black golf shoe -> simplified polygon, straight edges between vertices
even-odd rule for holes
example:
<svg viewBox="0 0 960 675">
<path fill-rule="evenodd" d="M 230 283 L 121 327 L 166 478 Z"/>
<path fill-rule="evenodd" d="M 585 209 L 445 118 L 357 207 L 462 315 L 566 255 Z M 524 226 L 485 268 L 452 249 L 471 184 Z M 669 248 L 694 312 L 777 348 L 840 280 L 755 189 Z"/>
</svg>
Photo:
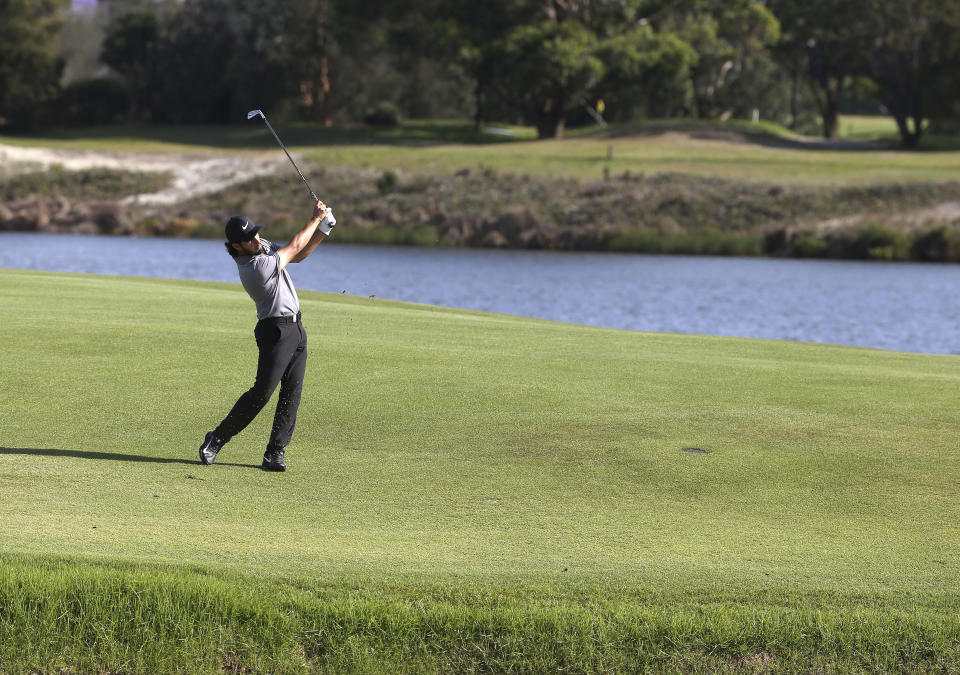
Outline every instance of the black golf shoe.
<svg viewBox="0 0 960 675">
<path fill-rule="evenodd" d="M 214 435 L 216 434 L 212 431 L 206 434 L 205 439 L 199 450 L 199 455 L 201 463 L 205 465 L 212 465 L 218 453 L 224 444 L 226 442 Z"/>
<path fill-rule="evenodd" d="M 265 453 L 263 458 L 262 467 L 264 470 L 271 471 L 286 471 L 286 465 L 284 461 L 284 450 L 282 449 L 277 450 L 273 449 L 268 449 Z"/>
</svg>

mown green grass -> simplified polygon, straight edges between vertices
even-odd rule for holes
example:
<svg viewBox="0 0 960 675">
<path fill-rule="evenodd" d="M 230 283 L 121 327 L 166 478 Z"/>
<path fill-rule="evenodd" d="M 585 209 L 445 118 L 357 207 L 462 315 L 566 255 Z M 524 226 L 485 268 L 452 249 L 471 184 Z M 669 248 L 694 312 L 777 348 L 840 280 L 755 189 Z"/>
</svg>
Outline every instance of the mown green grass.
<svg viewBox="0 0 960 675">
<path fill-rule="evenodd" d="M 676 121 L 653 121 L 628 125 L 572 130 L 564 140 L 535 140 L 529 128 L 513 128 L 515 137 L 479 132 L 463 122 L 409 122 L 396 129 L 330 128 L 307 125 L 279 125 L 278 131 L 287 146 L 326 166 L 368 167 L 434 173 L 450 173 L 465 168 L 484 168 L 500 172 L 596 179 L 607 173 L 686 173 L 752 181 L 773 180 L 787 183 L 854 184 L 906 181 L 952 181 L 960 170 L 960 152 L 955 149 L 933 152 L 902 152 L 891 137 L 882 137 L 880 145 L 848 143 L 835 150 L 814 138 L 799 138 L 771 123 Z M 2 143 L 91 150 L 204 152 L 266 150 L 279 152 L 274 140 L 262 123 L 222 127 L 115 126 L 20 137 L 0 137 Z M 937 141 L 936 148 L 949 148 L 951 144 Z"/>
<path fill-rule="evenodd" d="M 841 115 L 838 121 L 838 136 L 845 139 L 858 140 L 876 140 L 899 141 L 899 134 L 895 120 L 889 116 Z"/>
<path fill-rule="evenodd" d="M 2 361 L 0 442 L 0 669 L 175 670 L 195 656 L 207 671 L 235 661 L 260 670 L 346 669 L 507 670 L 638 668 L 954 668 L 960 657 L 960 508 L 957 454 L 960 359 L 783 342 L 618 331 L 345 296 L 301 292 L 311 351 L 304 399 L 285 475 L 258 470 L 274 403 L 207 468 L 196 463 L 196 447 L 253 379 L 253 305 L 238 285 L 0 270 Z"/>
</svg>

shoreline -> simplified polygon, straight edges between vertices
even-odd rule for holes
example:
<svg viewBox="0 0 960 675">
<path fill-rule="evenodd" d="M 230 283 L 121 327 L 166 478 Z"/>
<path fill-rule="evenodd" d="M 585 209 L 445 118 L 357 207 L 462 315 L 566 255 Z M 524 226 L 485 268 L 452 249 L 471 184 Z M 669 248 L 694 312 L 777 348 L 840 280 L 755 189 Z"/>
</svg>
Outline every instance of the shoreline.
<svg viewBox="0 0 960 675">
<path fill-rule="evenodd" d="M 592 231 L 574 234 L 562 229 L 537 227 L 508 230 L 506 236 L 496 225 L 514 217 L 509 215 L 494 221 L 470 239 L 450 236 L 450 229 L 427 224 L 415 227 L 387 226 L 356 228 L 341 224 L 335 233 L 337 242 L 344 244 L 463 249 L 527 250 L 658 255 L 739 257 L 749 258 L 942 263 L 960 263 L 960 227 L 942 225 L 928 229 L 901 229 L 874 223 L 865 227 L 818 234 L 784 228 L 772 229 L 764 233 L 732 233 L 713 230 L 673 233 Z M 152 238 L 173 238 L 221 240 L 218 224 L 181 216 L 168 219 L 148 217 L 134 224 L 123 205 L 109 201 L 72 203 L 62 198 L 41 199 L 35 197 L 12 204 L 0 202 L 0 233 L 61 234 Z M 290 237 L 290 228 L 268 222 L 282 241 Z"/>
<path fill-rule="evenodd" d="M 499 172 L 490 168 L 464 168 L 451 173 L 410 173 L 393 169 L 325 167 L 302 157 L 306 172 L 320 182 L 325 200 L 334 206 L 340 222 L 336 236 L 344 243 L 438 247 L 584 251 L 659 254 L 939 262 L 960 262 L 960 182 L 893 182 L 847 186 L 786 184 L 673 173 L 609 173 L 592 180 Z M 0 157 L 14 161 L 0 172 L 0 231 L 220 238 L 224 221 L 239 212 L 271 228 L 279 240 L 293 235 L 305 220 L 309 204 L 301 185 L 279 170 L 282 164 L 261 154 L 245 156 L 179 155 L 51 150 L 0 145 Z"/>
</svg>

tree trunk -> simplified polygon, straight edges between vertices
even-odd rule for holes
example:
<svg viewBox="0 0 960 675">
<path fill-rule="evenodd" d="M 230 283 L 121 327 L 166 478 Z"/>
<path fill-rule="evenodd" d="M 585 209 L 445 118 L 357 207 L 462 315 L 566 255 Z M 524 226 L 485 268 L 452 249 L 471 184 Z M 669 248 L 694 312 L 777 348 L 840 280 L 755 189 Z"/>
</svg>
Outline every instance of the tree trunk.
<svg viewBox="0 0 960 675">
<path fill-rule="evenodd" d="M 791 87 L 791 92 L 790 111 L 791 119 L 789 127 L 791 131 L 796 132 L 798 127 L 798 95 L 800 74 L 800 70 L 799 66 L 795 64 L 793 71 Z"/>
<path fill-rule="evenodd" d="M 319 56 L 318 70 L 314 72 L 311 88 L 313 94 L 311 104 L 311 118 L 317 122 L 326 126 L 332 126 L 331 103 L 330 98 L 331 86 L 329 76 L 329 63 L 327 51 L 327 28 L 325 23 L 327 11 L 327 0 L 316 0 L 315 6 L 316 34 L 316 52 Z"/>
<path fill-rule="evenodd" d="M 839 114 L 835 102 L 826 108 L 822 114 L 822 131 L 825 139 L 835 139 L 837 135 Z"/>
<path fill-rule="evenodd" d="M 478 131 L 482 130 L 484 122 L 484 87 L 483 80 L 478 77 L 476 82 L 475 95 L 475 112 L 474 117 L 475 129 Z"/>
<path fill-rule="evenodd" d="M 554 96 L 543 101 L 538 107 L 535 118 L 539 138 L 562 138 L 565 125 L 565 112 L 566 108 L 564 94 L 554 92 Z"/>
<path fill-rule="evenodd" d="M 822 132 L 825 139 L 836 139 L 839 116 L 839 105 L 842 93 L 843 85 L 843 77 L 828 77 L 822 80 L 818 79 L 814 80 L 813 90 L 822 122 Z"/>
<path fill-rule="evenodd" d="M 139 112 L 139 107 L 136 93 L 131 90 L 128 94 L 128 102 L 127 119 L 129 124 L 136 124 Z"/>
<path fill-rule="evenodd" d="M 922 121 L 913 117 L 914 126 L 913 130 L 910 129 L 910 118 L 905 115 L 894 115 L 901 141 L 902 147 L 909 150 L 914 149 L 918 146 L 922 133 Z"/>
<path fill-rule="evenodd" d="M 332 126 L 331 86 L 329 78 L 329 67 L 328 58 L 325 52 L 320 61 L 320 99 L 319 121 L 326 127 Z"/>
<path fill-rule="evenodd" d="M 564 103 L 564 99 L 562 95 L 553 95 L 555 97 L 549 98 L 539 105 L 536 112 L 537 130 L 537 138 L 563 138 L 563 130 L 565 119 L 564 111 L 567 109 Z"/>
<path fill-rule="evenodd" d="M 558 116 L 551 114 L 552 115 L 542 116 L 538 118 L 536 126 L 537 126 L 538 138 L 542 139 L 549 138 L 554 138 L 558 139 L 563 137 L 565 125 L 565 121 L 562 115 Z"/>
</svg>

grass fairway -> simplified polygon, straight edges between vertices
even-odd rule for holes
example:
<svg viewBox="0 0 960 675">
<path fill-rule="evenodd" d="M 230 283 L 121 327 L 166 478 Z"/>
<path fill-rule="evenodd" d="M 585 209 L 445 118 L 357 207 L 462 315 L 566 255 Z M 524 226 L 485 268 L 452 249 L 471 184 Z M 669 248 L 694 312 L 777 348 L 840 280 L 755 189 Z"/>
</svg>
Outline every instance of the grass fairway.
<svg viewBox="0 0 960 675">
<path fill-rule="evenodd" d="M 300 293 L 312 353 L 287 474 L 267 474 L 258 469 L 274 405 L 222 451 L 215 467 L 199 466 L 195 448 L 253 379 L 253 305 L 239 285 L 0 270 L 2 357 L 0 451 L 0 672 L 49 671 L 358 671 L 842 670 L 957 670 L 960 659 L 960 358 L 806 344 L 619 331 L 346 296 Z"/>
</svg>

